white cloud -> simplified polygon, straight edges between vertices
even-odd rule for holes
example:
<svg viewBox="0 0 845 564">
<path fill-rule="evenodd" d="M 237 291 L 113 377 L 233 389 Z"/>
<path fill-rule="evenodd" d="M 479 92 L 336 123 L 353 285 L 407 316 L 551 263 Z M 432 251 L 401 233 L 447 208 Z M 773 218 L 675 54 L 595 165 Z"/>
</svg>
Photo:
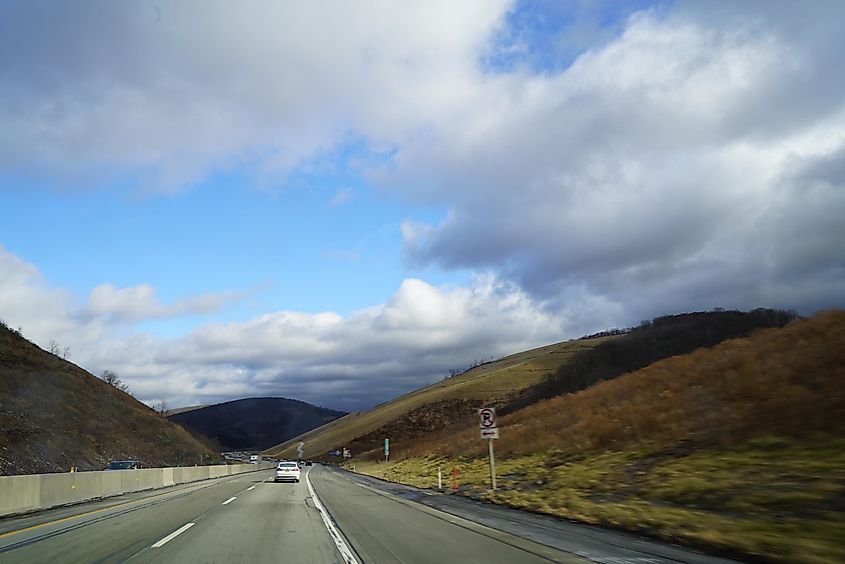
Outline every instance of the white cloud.
<svg viewBox="0 0 845 564">
<path fill-rule="evenodd" d="M 391 144 L 427 127 L 471 87 L 477 55 L 509 6 L 504 0 L 435 1 L 412 5 L 381 2 L 323 2 L 316 4 L 251 0 L 236 5 L 220 1 L 156 3 L 148 2 L 105 6 L 100 2 L 54 3 L 48 11 L 24 3 L 5 8 L 0 25 L 0 81 L 7 86 L 0 93 L 0 166 L 52 172 L 74 178 L 131 171 L 157 183 L 160 190 L 178 190 L 213 171 L 243 164 L 272 179 L 355 135 Z"/>
<path fill-rule="evenodd" d="M 118 368 L 148 398 L 165 390 L 187 401 L 240 393 L 283 393 L 309 400 L 324 391 L 355 406 L 404 390 L 478 355 L 500 354 L 566 335 L 634 323 L 657 314 L 713 307 L 788 307 L 807 313 L 845 302 L 845 73 L 845 38 L 840 29 L 845 7 L 836 1 L 813 4 L 683 2 L 630 17 L 615 37 L 575 41 L 585 49 L 569 67 L 536 75 L 524 68 L 496 74 L 479 64 L 504 24 L 509 2 L 445 1 L 412 4 L 242 2 L 235 11 L 225 2 L 160 4 L 161 20 L 152 3 L 55 3 L 50 18 L 24 2 L 6 10 L 0 24 L 0 168 L 51 171 L 59 176 L 145 175 L 165 190 L 178 190 L 214 170 L 243 166 L 272 180 L 352 140 L 385 150 L 380 166 L 358 163 L 384 191 L 408 201 L 451 208 L 441 222 L 428 224 L 411 218 L 401 226 L 409 263 L 490 272 L 469 288 L 439 288 L 408 279 L 385 304 L 347 317 L 276 311 L 240 324 L 210 324 L 176 341 L 131 333 L 125 323 L 144 317 L 210 311 L 227 298 L 213 295 L 162 305 L 150 287 L 95 287 L 86 306 L 76 306 L 64 291 L 50 288 L 34 267 L 0 251 L 1 315 L 46 338 L 67 334 L 93 368 Z M 116 325 L 127 334 L 97 341 Z"/>
<path fill-rule="evenodd" d="M 619 37 L 581 55 L 568 69 L 543 76 L 516 72 L 490 77 L 465 100 L 460 121 L 440 123 L 426 138 L 400 147 L 395 168 L 384 177 L 418 200 L 450 205 L 449 214 L 437 225 L 408 221 L 403 226 L 405 250 L 412 264 L 490 270 L 514 282 L 555 309 L 581 317 L 600 302 L 620 326 L 663 313 L 721 306 L 746 308 L 761 306 L 794 308 L 806 313 L 845 302 L 845 282 L 840 228 L 831 218 L 845 216 L 842 175 L 811 186 L 798 170 L 822 165 L 839 171 L 845 150 L 845 79 L 829 70 L 845 65 L 845 37 L 826 21 L 844 9 L 829 3 L 818 13 L 800 15 L 798 31 L 782 24 L 796 13 L 767 14 L 764 7 L 707 18 L 683 10 L 663 16 L 650 11 L 632 16 Z"/>
<path fill-rule="evenodd" d="M 58 335 L 72 332 L 74 323 L 68 314 L 67 308 L 72 306 L 72 298 L 68 292 L 50 287 L 36 266 L 23 260 L 6 250 L 4 246 L 0 244 L 0 319 L 12 328 L 21 328 L 26 334 L 39 339 L 42 345 L 46 346 L 50 339 Z M 95 329 L 93 335 L 99 334 Z"/>
<path fill-rule="evenodd" d="M 220 309 L 224 305 L 239 298 L 235 292 L 209 293 L 180 300 L 168 305 L 159 301 L 155 294 L 155 288 L 145 284 L 126 288 L 117 288 L 109 284 L 103 284 L 94 288 L 90 293 L 88 303 L 84 310 L 86 314 L 94 316 L 105 316 L 125 321 L 136 321 L 160 318 L 168 318 L 188 314 L 202 315 L 212 313 Z"/>
<path fill-rule="evenodd" d="M 329 312 L 315 314 L 289 311 L 270 312 L 241 323 L 208 323 L 178 338 L 165 339 L 136 331 L 133 324 L 150 311 L 170 314 L 175 306 L 161 306 L 148 285 L 119 290 L 104 284 L 94 289 L 91 302 L 79 308 L 68 293 L 50 288 L 36 267 L 0 248 L 0 297 L 0 317 L 14 328 L 20 323 L 26 336 L 45 347 L 51 339 L 71 348 L 73 361 L 96 374 L 108 369 L 117 372 L 139 398 L 151 403 L 163 398 L 175 406 L 261 395 L 288 396 L 336 408 L 357 409 L 368 407 L 441 378 L 451 370 L 464 368 L 475 360 L 501 356 L 561 339 L 564 334 L 582 329 L 547 311 L 516 287 L 489 276 L 478 277 L 470 287 L 439 288 L 417 279 L 406 279 L 392 297 L 384 303 L 345 317 Z M 104 314 L 91 316 L 92 307 Z"/>
</svg>

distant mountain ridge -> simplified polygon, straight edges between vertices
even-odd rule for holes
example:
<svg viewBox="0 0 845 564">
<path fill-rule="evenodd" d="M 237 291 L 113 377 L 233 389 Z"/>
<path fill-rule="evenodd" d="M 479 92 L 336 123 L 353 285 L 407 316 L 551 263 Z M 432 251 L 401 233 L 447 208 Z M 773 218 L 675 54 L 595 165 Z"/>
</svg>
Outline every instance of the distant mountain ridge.
<svg viewBox="0 0 845 564">
<path fill-rule="evenodd" d="M 145 466 L 169 466 L 203 464 L 219 460 L 219 454 L 209 442 L 170 422 L 130 395 L 105 382 L 72 363 L 42 349 L 0 322 L 0 475 L 59 472 L 76 466 L 79 470 L 102 470 L 110 460 L 137 459 Z"/>
<path fill-rule="evenodd" d="M 168 415 L 168 419 L 186 427 L 216 442 L 225 450 L 262 450 L 332 421 L 346 414 L 345 412 L 319 407 L 296 399 L 263 397 L 241 399 L 179 412 Z"/>
</svg>

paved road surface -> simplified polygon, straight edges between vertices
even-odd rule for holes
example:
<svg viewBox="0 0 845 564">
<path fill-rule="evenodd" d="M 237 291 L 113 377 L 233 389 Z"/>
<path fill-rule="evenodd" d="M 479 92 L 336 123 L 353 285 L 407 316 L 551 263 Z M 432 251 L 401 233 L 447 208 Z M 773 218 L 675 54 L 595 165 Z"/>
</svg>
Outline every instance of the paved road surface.
<svg viewBox="0 0 845 564">
<path fill-rule="evenodd" d="M 34 515 L 0 520 L 0 559 L 1 563 L 34 562 L 211 562 L 394 563 L 485 563 L 596 562 L 637 564 L 675 562 L 709 564 L 723 561 L 630 536 L 484 505 L 446 495 L 433 495 L 403 486 L 391 485 L 316 465 L 307 474 L 318 499 L 314 499 L 305 480 L 297 484 L 274 484 L 271 472 L 257 472 L 47 511 Z"/>
</svg>

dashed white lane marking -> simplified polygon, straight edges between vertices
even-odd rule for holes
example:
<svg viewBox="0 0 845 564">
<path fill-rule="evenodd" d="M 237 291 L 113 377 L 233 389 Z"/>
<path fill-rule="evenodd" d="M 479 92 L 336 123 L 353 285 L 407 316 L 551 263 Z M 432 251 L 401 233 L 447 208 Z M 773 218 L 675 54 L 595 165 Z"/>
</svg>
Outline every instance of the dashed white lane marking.
<svg viewBox="0 0 845 564">
<path fill-rule="evenodd" d="M 332 521 L 323 505 L 320 501 L 310 481 L 309 474 L 312 468 L 309 468 L 305 477 L 308 490 L 313 501 L 320 514 L 323 521 L 338 550 L 346 564 L 359 564 L 353 553 Z"/>
<path fill-rule="evenodd" d="M 257 487 L 254 485 L 252 486 L 251 487 L 247 489 L 247 491 L 251 491 L 255 489 Z"/>
<path fill-rule="evenodd" d="M 222 505 L 226 505 L 230 503 L 236 499 L 238 498 L 236 497 L 232 497 L 222 503 Z"/>
<path fill-rule="evenodd" d="M 159 548 L 171 540 L 185 531 L 192 527 L 195 523 L 191 522 L 181 527 L 172 533 L 163 538 L 151 546 L 151 548 Z"/>
</svg>

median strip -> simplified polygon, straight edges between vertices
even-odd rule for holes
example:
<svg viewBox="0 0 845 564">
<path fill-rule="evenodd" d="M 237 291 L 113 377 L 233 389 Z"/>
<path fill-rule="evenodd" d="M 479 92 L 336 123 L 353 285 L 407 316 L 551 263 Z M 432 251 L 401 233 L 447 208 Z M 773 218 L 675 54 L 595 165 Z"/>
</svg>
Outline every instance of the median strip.
<svg viewBox="0 0 845 564">
<path fill-rule="evenodd" d="M 171 540 L 185 531 L 192 527 L 195 523 L 191 522 L 181 527 L 169 535 L 163 538 L 151 546 L 151 548 L 159 548 Z"/>
</svg>

